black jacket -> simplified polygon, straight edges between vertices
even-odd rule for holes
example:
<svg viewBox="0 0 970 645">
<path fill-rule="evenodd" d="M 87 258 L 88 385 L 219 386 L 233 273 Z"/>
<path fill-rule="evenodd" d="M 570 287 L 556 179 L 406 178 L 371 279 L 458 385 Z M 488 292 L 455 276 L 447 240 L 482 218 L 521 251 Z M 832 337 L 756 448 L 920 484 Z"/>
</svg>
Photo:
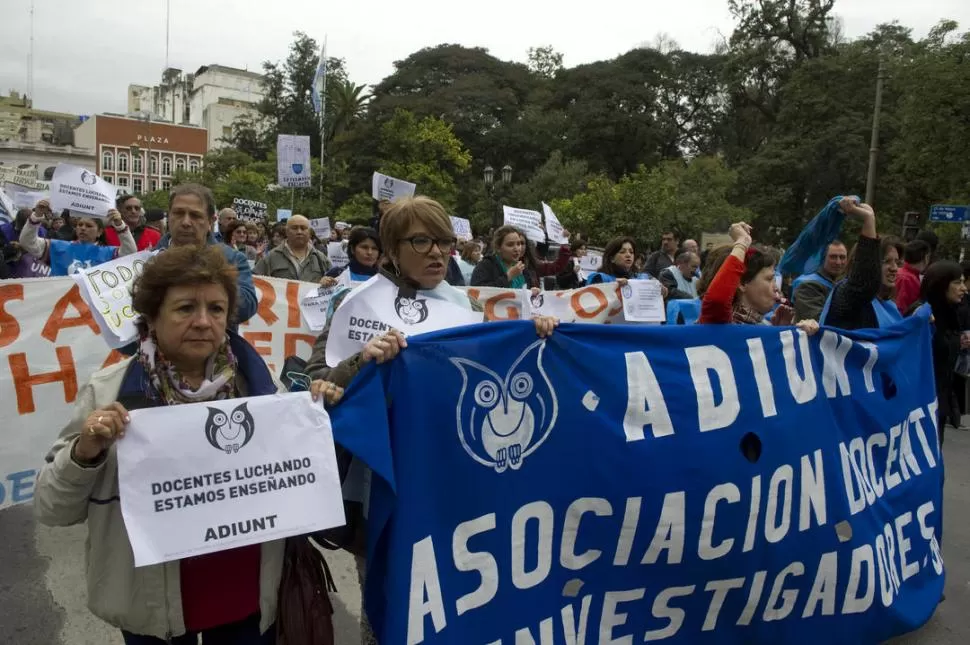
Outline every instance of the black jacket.
<svg viewBox="0 0 970 645">
<path fill-rule="evenodd" d="M 471 277 L 471 286 L 481 286 L 505 288 L 509 288 L 510 284 L 506 272 L 502 267 L 498 258 L 494 255 L 489 255 L 482 259 L 476 266 Z M 531 288 L 539 286 L 538 278 L 535 272 L 528 268 L 523 272 L 526 282 L 526 286 Z"/>
<path fill-rule="evenodd" d="M 878 320 L 871 302 L 879 293 L 882 282 L 882 259 L 880 255 L 880 240 L 863 236 L 859 238 L 851 268 L 847 279 L 833 287 L 832 300 L 827 317 L 823 324 L 847 330 L 874 328 L 878 327 Z"/>
</svg>

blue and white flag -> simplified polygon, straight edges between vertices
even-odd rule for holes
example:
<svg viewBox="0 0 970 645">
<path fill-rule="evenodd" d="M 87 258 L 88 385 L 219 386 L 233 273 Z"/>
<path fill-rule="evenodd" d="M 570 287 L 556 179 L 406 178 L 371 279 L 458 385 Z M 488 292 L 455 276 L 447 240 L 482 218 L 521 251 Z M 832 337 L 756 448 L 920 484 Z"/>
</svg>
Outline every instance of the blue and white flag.
<svg viewBox="0 0 970 645">
<path fill-rule="evenodd" d="M 935 611 L 945 582 L 940 547 L 942 468 L 930 351 L 931 333 L 926 316 L 915 316 L 888 330 L 842 332 L 825 328 L 813 339 L 796 330 L 754 326 L 630 327 L 564 324 L 545 342 L 526 321 L 460 328 L 415 337 L 391 363 L 362 370 L 333 416 L 336 439 L 374 469 L 369 509 L 366 611 L 382 644 L 675 643 L 753 644 L 877 643 L 921 626 Z"/>
<path fill-rule="evenodd" d="M 311 186 L 310 165 L 310 136 L 298 135 L 279 134 L 277 145 L 278 183 L 281 187 L 290 188 L 303 188 Z"/>
<path fill-rule="evenodd" d="M 318 64 L 312 84 L 311 96 L 315 112 L 322 117 L 322 113 L 325 109 L 326 70 L 326 39 L 321 50 Z"/>
</svg>

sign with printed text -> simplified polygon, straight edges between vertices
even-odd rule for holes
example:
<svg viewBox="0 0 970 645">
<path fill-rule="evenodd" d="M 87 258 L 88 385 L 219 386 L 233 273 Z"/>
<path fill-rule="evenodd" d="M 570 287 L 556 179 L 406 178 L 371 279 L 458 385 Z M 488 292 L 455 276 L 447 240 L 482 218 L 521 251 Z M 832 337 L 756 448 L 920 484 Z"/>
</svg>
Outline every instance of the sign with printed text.
<svg viewBox="0 0 970 645">
<path fill-rule="evenodd" d="M 353 453 L 373 468 L 368 524 L 373 539 L 367 554 L 365 610 L 379 643 L 439 644 L 684 643 L 787 645 L 881 643 L 920 627 L 936 612 L 944 588 L 942 462 L 931 354 L 932 332 L 927 316 L 918 314 L 887 330 L 822 330 L 811 338 L 799 330 L 756 325 L 682 327 L 573 325 L 541 341 L 530 324 L 450 329 L 413 339 L 398 357 L 362 375 L 332 414 L 338 440 L 364 428 L 386 429 L 369 441 L 357 440 Z"/>
<path fill-rule="evenodd" d="M 662 284 L 656 279 L 642 280 L 631 280 L 621 287 L 621 294 L 624 306 L 623 311 L 625 320 L 631 322 L 651 322 L 655 323 L 665 321 L 666 312 L 662 294 Z"/>
<path fill-rule="evenodd" d="M 285 188 L 306 188 L 311 186 L 310 166 L 310 137 L 305 135 L 299 135 L 279 134 L 277 144 L 278 184 Z"/>
<path fill-rule="evenodd" d="M 336 285 L 332 287 L 320 286 L 309 290 L 301 296 L 300 305 L 301 314 L 307 327 L 314 331 L 322 331 L 326 325 L 328 308 L 335 292 L 344 285 Z"/>
<path fill-rule="evenodd" d="M 245 546 L 344 525 L 345 517 L 329 416 L 320 402 L 313 403 L 308 392 L 304 392 L 132 410 L 125 438 L 117 443 L 119 496 L 126 529 L 138 567 Z"/>
<path fill-rule="evenodd" d="M 116 196 L 116 188 L 94 173 L 80 167 L 62 163 L 57 166 L 53 175 L 50 192 L 50 204 L 52 212 L 59 213 L 65 209 L 70 210 L 73 216 L 106 218 L 109 210 L 115 208 Z"/>
<path fill-rule="evenodd" d="M 349 264 L 349 257 L 346 244 L 342 241 L 336 241 L 332 242 L 328 242 L 327 249 L 328 258 L 330 259 L 332 267 L 340 268 L 345 267 Z"/>
<path fill-rule="evenodd" d="M 594 272 L 600 270 L 602 263 L 602 252 L 589 249 L 588 248 L 586 254 L 579 259 L 581 270 L 587 272 Z"/>
<path fill-rule="evenodd" d="M 546 240 L 546 235 L 542 223 L 542 215 L 536 211 L 503 206 L 504 218 L 504 224 L 516 227 L 529 239 L 537 243 L 544 243 Z"/>
<path fill-rule="evenodd" d="M 267 211 L 268 208 L 266 203 L 242 198 L 234 198 L 232 208 L 236 213 L 239 219 L 250 221 L 261 221 L 266 219 Z"/>
<path fill-rule="evenodd" d="M 468 241 L 473 239 L 472 228 L 469 220 L 468 219 L 451 216 L 450 218 L 455 235 L 458 240 Z"/>
<path fill-rule="evenodd" d="M 379 173 L 375 172 L 372 178 L 372 197 L 376 200 L 385 200 L 393 201 L 401 197 L 409 197 L 414 196 L 416 189 L 416 184 L 405 181 Z"/>
<path fill-rule="evenodd" d="M 558 219 L 556 215 L 549 205 L 543 202 L 542 205 L 545 221 L 545 230 L 549 240 L 554 243 L 559 244 L 569 244 L 568 236 L 565 235 L 564 228 Z"/>
<path fill-rule="evenodd" d="M 26 168 L 15 168 L 4 166 L 0 166 L 0 186 L 7 185 L 7 187 L 22 188 L 39 191 L 48 189 L 50 183 L 39 179 L 36 167 Z"/>
<path fill-rule="evenodd" d="M 371 339 L 395 329 L 408 336 L 458 326 L 484 322 L 483 314 L 446 300 L 433 297 L 422 297 L 419 293 L 410 298 L 400 295 L 398 287 L 382 275 L 378 274 L 353 290 L 334 313 L 326 348 L 326 362 L 332 367 L 360 352 Z"/>
<path fill-rule="evenodd" d="M 92 267 L 82 269 L 70 276 L 80 287 L 82 296 L 94 315 L 102 332 L 102 336 L 109 347 L 118 349 L 137 339 L 138 333 L 135 323 L 137 316 L 132 307 L 132 296 L 131 289 L 135 279 L 142 274 L 146 262 L 156 253 L 151 250 L 146 250 L 141 252 L 121 257 L 115 260 Z"/>
<path fill-rule="evenodd" d="M 71 277 L 39 279 L 16 279 L 0 281 L 0 364 L 7 368 L 0 370 L 0 418 L 10 421 L 0 425 L 0 508 L 31 502 L 36 474 L 59 431 L 70 418 L 79 389 L 98 370 L 123 360 L 122 355 L 106 346 L 98 319 Z M 264 357 L 272 374 L 278 374 L 286 356 L 309 358 L 317 336 L 301 316 L 301 299 L 317 285 L 254 275 L 259 304 L 256 316 L 239 326 L 239 333 Z M 568 304 L 567 315 L 559 316 L 564 322 L 601 323 L 622 321 L 622 306 L 616 284 L 588 286 L 574 291 L 544 292 L 547 300 L 552 293 Z M 519 295 L 514 289 L 471 287 L 463 289 L 483 305 L 486 320 L 518 320 L 530 314 L 522 311 Z M 346 279 L 345 286 L 357 284 Z"/>
<path fill-rule="evenodd" d="M 325 218 L 317 218 L 309 220 L 310 227 L 316 234 L 318 239 L 326 241 L 330 239 L 331 231 L 330 222 L 329 218 L 323 217 Z"/>
</svg>

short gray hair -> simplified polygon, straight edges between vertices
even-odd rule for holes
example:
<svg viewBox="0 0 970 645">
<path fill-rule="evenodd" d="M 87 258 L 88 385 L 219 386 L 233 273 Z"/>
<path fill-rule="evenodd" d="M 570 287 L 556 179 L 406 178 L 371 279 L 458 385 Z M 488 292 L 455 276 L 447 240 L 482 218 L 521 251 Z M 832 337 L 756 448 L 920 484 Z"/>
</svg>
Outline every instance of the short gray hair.
<svg viewBox="0 0 970 645">
<path fill-rule="evenodd" d="M 169 211 L 175 199 L 180 196 L 194 196 L 202 201 L 209 217 L 214 217 L 216 212 L 214 195 L 208 187 L 195 183 L 178 184 L 172 188 L 169 197 Z"/>
</svg>

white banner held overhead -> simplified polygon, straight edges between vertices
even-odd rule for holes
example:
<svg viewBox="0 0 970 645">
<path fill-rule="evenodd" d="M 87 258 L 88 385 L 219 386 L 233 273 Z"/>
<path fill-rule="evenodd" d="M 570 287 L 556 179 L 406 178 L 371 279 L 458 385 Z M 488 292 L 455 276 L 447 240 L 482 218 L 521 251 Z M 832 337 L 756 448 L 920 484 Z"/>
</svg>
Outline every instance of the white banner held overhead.
<svg viewBox="0 0 970 645">
<path fill-rule="evenodd" d="M 80 270 L 71 276 L 79 286 L 82 297 L 93 313 L 107 345 L 114 349 L 120 348 L 137 339 L 138 333 L 135 323 L 137 316 L 132 307 L 132 297 L 131 288 L 134 281 L 143 272 L 145 263 L 156 253 L 151 250 L 146 250 L 135 254 L 124 256 L 110 262 Z"/>
<path fill-rule="evenodd" d="M 75 216 L 86 217 L 106 218 L 109 210 L 115 208 L 116 198 L 116 188 L 94 173 L 80 167 L 67 164 L 59 164 L 54 171 L 50 192 L 50 204 L 52 212 L 59 213 L 66 208 Z"/>
<path fill-rule="evenodd" d="M 122 514 L 137 566 L 145 566 L 268 541 L 344 525 L 345 516 L 329 416 L 321 403 L 313 403 L 308 392 L 302 392 L 133 410 L 125 437 L 117 442 L 119 492 Z"/>
<path fill-rule="evenodd" d="M 545 219 L 545 231 L 550 241 L 556 244 L 569 244 L 569 239 L 564 233 L 564 228 L 549 205 L 543 202 L 542 206 Z"/>
<path fill-rule="evenodd" d="M 323 217 L 325 218 L 317 218 L 309 220 L 310 228 L 316 233 L 318 240 L 328 241 L 331 234 L 331 230 L 329 218 Z"/>
<path fill-rule="evenodd" d="M 468 219 L 451 216 L 451 223 L 457 239 L 467 241 L 473 239 L 472 231 L 470 222 Z"/>
<path fill-rule="evenodd" d="M 372 179 L 372 199 L 381 200 L 385 199 L 393 201 L 401 197 L 410 197 L 414 195 L 416 190 L 416 184 L 408 182 L 375 172 Z"/>
<path fill-rule="evenodd" d="M 305 135 L 297 135 L 279 134 L 277 144 L 278 178 L 278 184 L 285 188 L 306 188 L 311 186 L 310 165 L 310 137 Z"/>
<path fill-rule="evenodd" d="M 542 225 L 542 215 L 536 211 L 503 206 L 504 218 L 504 224 L 514 226 L 524 233 L 528 239 L 538 243 L 544 243 L 546 240 L 546 235 Z"/>
</svg>

